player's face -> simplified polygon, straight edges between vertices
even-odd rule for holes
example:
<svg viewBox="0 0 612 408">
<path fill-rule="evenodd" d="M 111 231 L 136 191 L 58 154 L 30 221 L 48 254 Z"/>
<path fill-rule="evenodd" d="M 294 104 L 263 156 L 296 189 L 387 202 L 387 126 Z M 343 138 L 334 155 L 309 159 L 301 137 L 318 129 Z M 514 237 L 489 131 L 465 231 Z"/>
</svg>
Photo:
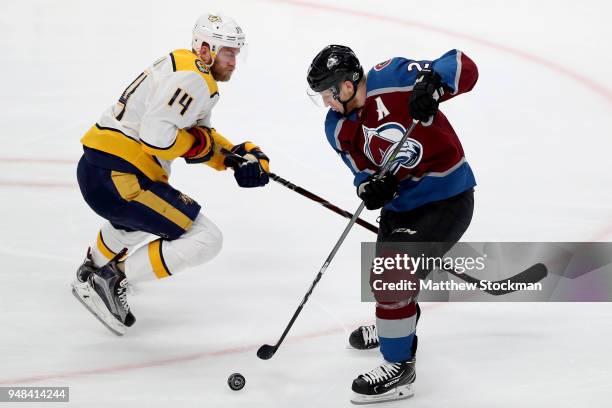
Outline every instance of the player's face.
<svg viewBox="0 0 612 408">
<path fill-rule="evenodd" d="M 212 74 L 215 80 L 223 82 L 230 79 L 232 74 L 236 67 L 236 63 L 237 57 L 240 52 L 240 48 L 226 47 L 222 47 L 217 54 L 211 69 Z"/>
<path fill-rule="evenodd" d="M 334 98 L 334 93 L 331 89 L 321 92 L 320 94 L 323 100 L 324 105 L 339 113 L 344 114 L 344 107 L 342 101 L 346 101 L 350 99 L 353 95 L 353 84 L 349 81 L 345 81 L 340 84 L 340 88 L 338 94 L 339 98 Z"/>
<path fill-rule="evenodd" d="M 335 87 L 330 88 L 321 92 L 317 92 L 311 89 L 307 89 L 307 93 L 311 99 L 317 106 L 329 108 L 341 114 L 346 114 L 345 109 L 345 104 L 341 101 L 345 101 L 349 112 L 362 107 L 365 102 L 365 93 L 363 90 L 359 92 L 363 87 L 357 87 L 358 92 L 354 93 L 355 88 L 351 81 L 344 81 L 338 85 L 339 89 Z"/>
<path fill-rule="evenodd" d="M 335 111 L 340 112 L 338 113 L 343 113 L 343 106 L 334 96 L 334 92 L 330 89 L 320 92 L 320 95 L 322 99 L 324 107 L 328 107 Z"/>
</svg>

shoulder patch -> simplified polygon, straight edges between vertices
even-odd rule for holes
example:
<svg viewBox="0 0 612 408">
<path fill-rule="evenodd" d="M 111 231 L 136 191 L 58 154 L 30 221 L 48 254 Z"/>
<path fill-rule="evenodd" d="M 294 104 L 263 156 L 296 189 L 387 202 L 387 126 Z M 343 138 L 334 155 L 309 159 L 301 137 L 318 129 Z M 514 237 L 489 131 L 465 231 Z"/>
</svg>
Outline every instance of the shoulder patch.
<svg viewBox="0 0 612 408">
<path fill-rule="evenodd" d="M 200 59 L 196 59 L 195 62 L 195 64 L 198 70 L 203 73 L 205 74 L 209 74 L 210 73 L 209 70 L 208 70 Z"/>
<path fill-rule="evenodd" d="M 390 59 L 389 59 L 374 66 L 374 70 L 379 71 L 380 71 L 386 67 L 390 64 L 392 60 Z"/>
<path fill-rule="evenodd" d="M 367 96 L 370 97 L 384 93 L 410 91 L 414 83 L 419 67 L 417 62 L 403 57 L 395 57 L 387 61 L 382 62 L 371 68 L 368 74 L 366 84 Z"/>
<path fill-rule="evenodd" d="M 200 59 L 192 52 L 186 49 L 180 49 L 174 51 L 170 54 L 173 62 L 174 71 L 190 71 L 198 73 L 205 81 L 209 89 L 210 95 L 212 97 L 218 94 L 218 87 L 216 81 Z"/>
</svg>

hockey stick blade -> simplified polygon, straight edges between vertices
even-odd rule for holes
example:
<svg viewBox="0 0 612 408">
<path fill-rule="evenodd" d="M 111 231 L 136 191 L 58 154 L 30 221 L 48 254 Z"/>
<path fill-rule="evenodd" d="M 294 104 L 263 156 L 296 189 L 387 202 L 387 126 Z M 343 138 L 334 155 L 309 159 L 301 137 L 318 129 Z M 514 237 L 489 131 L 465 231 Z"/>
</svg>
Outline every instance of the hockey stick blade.
<svg viewBox="0 0 612 408">
<path fill-rule="evenodd" d="M 547 267 L 542 263 L 536 263 L 530 267 L 511 277 L 497 281 L 491 282 L 495 285 L 508 282 L 511 283 L 536 283 L 544 279 L 548 274 Z M 469 283 L 474 283 L 480 285 L 481 280 L 466 274 L 460 274 L 451 269 L 444 269 L 449 273 Z M 499 296 L 515 292 L 517 290 L 511 289 L 481 289 L 490 295 Z"/>
<path fill-rule="evenodd" d="M 264 344 L 258 349 L 257 354 L 258 358 L 262 359 L 263 360 L 267 360 L 271 359 L 274 355 L 278 347 L 277 346 L 273 346 L 266 344 Z"/>
</svg>

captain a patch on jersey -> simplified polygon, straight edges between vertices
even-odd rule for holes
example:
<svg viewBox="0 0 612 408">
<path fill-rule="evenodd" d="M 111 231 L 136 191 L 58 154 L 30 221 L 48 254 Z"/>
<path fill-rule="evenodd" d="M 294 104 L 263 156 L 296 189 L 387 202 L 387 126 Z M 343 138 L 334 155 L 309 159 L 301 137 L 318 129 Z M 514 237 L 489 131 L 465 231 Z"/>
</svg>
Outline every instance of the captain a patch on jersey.
<svg viewBox="0 0 612 408">
<path fill-rule="evenodd" d="M 381 166 L 385 163 L 392 154 L 404 134 L 406 129 L 400 124 L 395 122 L 389 122 L 374 128 L 369 128 L 362 124 L 364 135 L 364 151 L 367 157 L 376 165 Z M 396 172 L 400 167 L 411 169 L 417 166 L 421 161 L 423 154 L 423 147 L 420 142 L 412 138 L 408 138 L 403 145 L 395 159 L 391 171 Z"/>
</svg>

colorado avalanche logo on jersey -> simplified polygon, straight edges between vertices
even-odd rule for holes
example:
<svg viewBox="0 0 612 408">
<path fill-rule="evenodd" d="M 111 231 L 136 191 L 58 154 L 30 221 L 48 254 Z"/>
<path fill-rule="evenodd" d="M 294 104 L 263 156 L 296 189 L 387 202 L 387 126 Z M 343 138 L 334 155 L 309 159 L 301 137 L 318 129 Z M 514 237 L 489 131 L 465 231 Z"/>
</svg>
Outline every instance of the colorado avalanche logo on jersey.
<svg viewBox="0 0 612 408">
<path fill-rule="evenodd" d="M 390 58 L 389 60 L 382 62 L 374 66 L 374 70 L 379 71 L 383 70 L 386 67 L 390 64 L 392 60 Z"/>
<path fill-rule="evenodd" d="M 405 129 L 401 124 L 394 122 L 389 122 L 375 128 L 369 128 L 362 125 L 365 138 L 364 152 L 375 165 L 382 166 L 393 152 L 399 142 L 405 133 Z M 394 173 L 401 167 L 409 169 L 416 167 L 421 161 L 423 150 L 421 143 L 414 139 L 408 138 L 402 147 L 395 159 L 391 171 Z"/>
</svg>

